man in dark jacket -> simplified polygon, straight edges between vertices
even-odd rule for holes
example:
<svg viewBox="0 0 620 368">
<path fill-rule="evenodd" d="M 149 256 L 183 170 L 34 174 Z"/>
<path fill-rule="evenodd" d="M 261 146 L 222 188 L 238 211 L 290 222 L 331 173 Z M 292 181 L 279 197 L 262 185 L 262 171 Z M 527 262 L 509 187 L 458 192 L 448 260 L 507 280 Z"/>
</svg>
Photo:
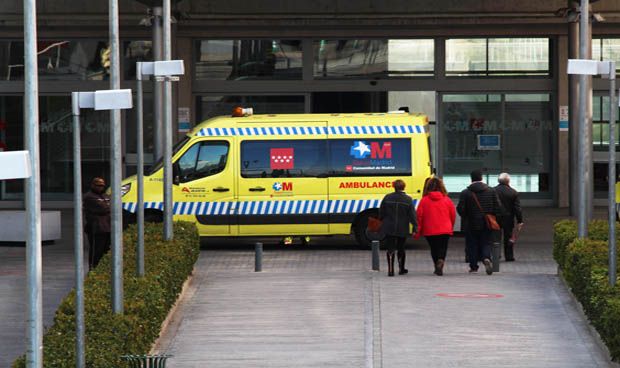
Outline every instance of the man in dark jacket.
<svg viewBox="0 0 620 368">
<path fill-rule="evenodd" d="M 380 205 L 379 216 L 382 221 L 381 229 L 385 236 L 385 245 L 387 249 L 388 272 L 388 276 L 394 276 L 394 252 L 397 250 L 399 269 L 399 275 L 406 274 L 408 271 L 405 267 L 406 256 L 404 246 L 407 237 L 412 233 L 410 230 L 410 224 L 413 225 L 413 232 L 417 232 L 417 224 L 415 207 L 412 198 L 404 192 L 405 186 L 405 182 L 399 179 L 393 182 L 394 192 L 389 194 L 384 197 Z"/>
<path fill-rule="evenodd" d="M 509 262 L 511 261 L 515 261 L 514 254 L 513 243 L 511 240 L 513 232 L 515 216 L 517 221 L 517 226 L 519 230 L 523 225 L 522 211 L 520 206 L 520 202 L 517 191 L 510 187 L 510 177 L 508 173 L 501 173 L 498 178 L 498 185 L 494 188 L 502 205 L 503 211 L 501 218 L 499 222 L 502 229 L 505 260 Z"/>
<path fill-rule="evenodd" d="M 89 269 L 96 267 L 102 257 L 110 248 L 110 234 L 111 230 L 110 221 L 110 198 L 105 192 L 105 180 L 99 177 L 95 177 L 91 182 L 91 188 L 84 196 L 83 200 L 84 204 L 84 211 L 86 219 L 85 228 L 89 243 Z"/>
<path fill-rule="evenodd" d="M 491 245 L 493 238 L 493 230 L 488 228 L 485 218 L 485 214 L 493 214 L 498 217 L 501 213 L 501 206 L 494 190 L 487 185 L 482 180 L 482 173 L 478 169 L 470 173 L 472 183 L 466 189 L 461 192 L 457 207 L 457 211 L 461 217 L 461 223 L 462 229 L 465 233 L 466 243 L 466 251 L 470 266 L 470 272 L 477 272 L 479 259 L 483 261 L 487 274 L 491 275 L 493 267 L 491 260 Z"/>
</svg>

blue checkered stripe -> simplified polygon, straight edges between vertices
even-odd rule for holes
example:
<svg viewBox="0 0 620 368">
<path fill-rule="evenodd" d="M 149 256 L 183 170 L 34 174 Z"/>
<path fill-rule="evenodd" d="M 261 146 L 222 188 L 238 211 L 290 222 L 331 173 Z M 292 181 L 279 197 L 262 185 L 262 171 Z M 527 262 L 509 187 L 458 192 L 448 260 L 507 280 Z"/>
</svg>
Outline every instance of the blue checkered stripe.
<svg viewBox="0 0 620 368">
<path fill-rule="evenodd" d="M 358 213 L 367 209 L 378 208 L 380 204 L 381 200 L 377 199 L 368 199 L 366 200 L 295 200 L 273 201 L 246 201 L 237 203 L 237 209 L 236 214 L 241 215 L 281 215 L 304 214 L 329 214 Z M 173 206 L 173 213 L 176 215 L 220 215 L 233 214 L 234 208 L 231 202 L 175 202 Z M 145 209 L 152 208 L 163 210 L 163 202 L 145 202 Z M 135 202 L 123 203 L 123 209 L 133 213 L 137 207 Z M 413 200 L 414 205 L 417 205 L 417 200 Z"/>
<path fill-rule="evenodd" d="M 426 131 L 425 126 L 415 125 L 385 125 L 383 126 L 344 126 L 322 127 L 254 127 L 232 128 L 202 128 L 195 134 L 198 136 L 257 136 L 280 135 L 304 135 L 308 136 L 315 135 L 360 135 L 383 134 L 420 134 Z"/>
</svg>

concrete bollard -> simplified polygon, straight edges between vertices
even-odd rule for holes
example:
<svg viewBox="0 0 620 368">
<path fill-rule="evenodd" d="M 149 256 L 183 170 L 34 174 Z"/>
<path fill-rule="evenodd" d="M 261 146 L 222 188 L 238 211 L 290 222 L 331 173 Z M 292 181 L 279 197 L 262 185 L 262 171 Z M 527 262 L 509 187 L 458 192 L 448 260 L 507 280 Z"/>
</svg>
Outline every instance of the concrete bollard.
<svg viewBox="0 0 620 368">
<path fill-rule="evenodd" d="M 372 270 L 375 271 L 380 271 L 379 251 L 380 249 L 380 242 L 376 240 L 371 241 L 372 247 Z"/>
<path fill-rule="evenodd" d="M 259 242 L 255 243 L 255 272 L 262 272 L 262 265 L 263 247 L 263 243 Z"/>
<path fill-rule="evenodd" d="M 499 272 L 500 270 L 501 247 L 501 232 L 494 232 L 493 237 L 492 248 L 491 246 L 492 256 L 493 268 L 493 272 Z"/>
</svg>

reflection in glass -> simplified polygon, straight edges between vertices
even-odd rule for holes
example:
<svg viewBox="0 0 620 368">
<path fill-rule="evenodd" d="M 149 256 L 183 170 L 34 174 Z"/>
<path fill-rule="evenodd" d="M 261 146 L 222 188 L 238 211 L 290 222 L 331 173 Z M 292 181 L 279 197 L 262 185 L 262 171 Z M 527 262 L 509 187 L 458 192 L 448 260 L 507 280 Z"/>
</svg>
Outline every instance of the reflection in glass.
<svg viewBox="0 0 620 368">
<path fill-rule="evenodd" d="M 521 94 L 517 95 L 500 95 L 499 101 L 494 95 L 487 95 L 485 100 L 482 95 L 444 95 L 441 104 L 441 120 L 439 128 L 442 142 L 442 154 L 444 177 L 447 189 L 451 192 L 459 192 L 469 185 L 469 173 L 475 169 L 481 169 L 487 177 L 487 184 L 495 185 L 499 172 L 509 172 L 512 178 L 511 185 L 520 192 L 550 192 L 550 183 L 553 121 L 551 104 L 549 98 L 536 94 Z M 483 147 L 478 144 L 478 135 L 499 135 L 500 147 Z"/>
<path fill-rule="evenodd" d="M 314 41 L 314 52 L 315 56 L 314 69 L 314 78 L 367 78 L 371 77 L 380 78 L 405 76 L 432 76 L 434 72 L 434 39 L 416 39 L 376 40 L 322 40 Z"/>
<path fill-rule="evenodd" d="M 136 80 L 136 62 L 153 61 L 152 46 L 152 41 L 144 41 L 129 41 L 123 43 L 123 60 L 124 80 Z"/>
<path fill-rule="evenodd" d="M 549 38 L 481 38 L 479 39 L 446 39 L 446 74 L 454 76 L 483 75 L 549 75 Z"/>
<path fill-rule="evenodd" d="M 223 115 L 230 116 L 234 107 L 238 106 L 249 107 L 253 108 L 254 114 L 273 114 L 304 113 L 304 96 L 199 96 L 197 99 L 197 121 L 202 121 L 217 116 Z"/>
<path fill-rule="evenodd" d="M 37 43 L 38 63 L 39 80 L 101 80 L 108 79 L 110 50 L 106 41 L 90 40 L 41 40 Z M 0 79 L 5 80 L 23 80 L 24 69 L 23 65 L 24 45 L 22 41 L 0 41 Z"/>
<path fill-rule="evenodd" d="M 201 80 L 210 80 L 287 79 L 301 79 L 302 73 L 302 58 L 301 41 L 297 40 L 203 40 L 197 42 L 197 58 L 195 66 L 195 78 Z"/>
<path fill-rule="evenodd" d="M 593 149 L 596 151 L 608 151 L 609 147 L 609 110 L 610 108 L 608 96 L 593 96 Z M 620 151 L 620 130 L 617 125 L 615 130 L 616 140 L 616 151 Z M 620 112 L 617 108 L 616 113 L 616 124 L 618 124 L 619 114 Z"/>
</svg>

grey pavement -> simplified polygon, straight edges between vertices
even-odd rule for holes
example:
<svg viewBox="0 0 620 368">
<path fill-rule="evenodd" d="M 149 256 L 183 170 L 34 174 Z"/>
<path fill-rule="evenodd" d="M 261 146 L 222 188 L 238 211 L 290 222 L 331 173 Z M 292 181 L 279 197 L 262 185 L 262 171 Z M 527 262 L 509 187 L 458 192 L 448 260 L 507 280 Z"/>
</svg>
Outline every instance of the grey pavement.
<svg viewBox="0 0 620 368">
<path fill-rule="evenodd" d="M 272 239 L 265 239 L 264 272 L 254 273 L 253 239 L 215 239 L 206 241 L 194 275 L 168 328 L 158 344 L 159 351 L 173 354 L 168 367 L 393 367 L 408 366 L 451 367 L 607 367 L 606 354 L 600 350 L 556 274 L 557 267 L 551 256 L 552 221 L 566 217 L 565 209 L 527 209 L 527 223 L 516 252 L 517 262 L 501 264 L 501 272 L 489 277 L 483 273 L 469 275 L 464 261 L 464 240 L 458 236 L 451 240 L 445 277 L 434 277 L 427 245 L 423 240 L 408 242 L 408 275 L 386 278 L 383 253 L 380 273 L 370 272 L 370 252 L 359 249 L 349 237 L 314 238 L 310 246 L 280 246 Z M 25 248 L 0 242 L 0 367 L 6 367 L 25 350 Z M 63 214 L 63 240 L 43 247 L 44 325 L 50 325 L 57 305 L 73 286 L 72 213 L 66 210 Z M 466 294 L 502 294 L 502 298 L 445 298 L 438 293 Z M 596 212 L 603 219 L 604 212 Z"/>
</svg>

